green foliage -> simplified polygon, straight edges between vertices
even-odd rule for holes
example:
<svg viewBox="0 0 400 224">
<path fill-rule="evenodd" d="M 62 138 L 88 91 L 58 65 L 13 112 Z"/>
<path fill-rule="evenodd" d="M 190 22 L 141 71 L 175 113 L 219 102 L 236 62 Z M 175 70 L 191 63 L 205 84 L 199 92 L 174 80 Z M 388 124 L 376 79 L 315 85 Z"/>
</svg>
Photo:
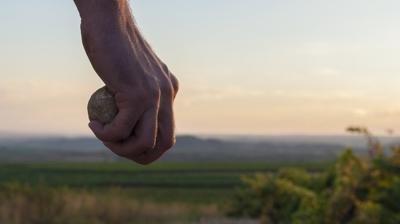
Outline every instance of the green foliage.
<svg viewBox="0 0 400 224">
<path fill-rule="evenodd" d="M 392 154 L 387 157 L 381 155 L 366 159 L 362 159 L 354 155 L 351 150 L 346 150 L 329 169 L 321 173 L 314 173 L 299 169 L 283 169 L 275 174 L 258 174 L 254 177 L 248 176 L 243 178 L 244 187 L 238 191 L 231 203 L 227 214 L 234 217 L 249 216 L 261 219 L 263 223 L 324 223 L 328 224 L 345 223 L 386 223 L 390 224 L 400 223 L 400 152 L 399 148 L 394 148 Z"/>
</svg>

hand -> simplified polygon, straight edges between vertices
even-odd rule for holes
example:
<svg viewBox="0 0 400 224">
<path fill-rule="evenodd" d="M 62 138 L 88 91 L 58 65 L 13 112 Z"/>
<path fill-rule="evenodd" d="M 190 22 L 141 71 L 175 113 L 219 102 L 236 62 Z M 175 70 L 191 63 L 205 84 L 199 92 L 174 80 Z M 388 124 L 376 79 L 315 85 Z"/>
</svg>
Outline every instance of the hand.
<svg viewBox="0 0 400 224">
<path fill-rule="evenodd" d="M 89 122 L 89 126 L 97 137 L 110 149 L 117 154 L 142 164 L 148 164 L 158 159 L 175 144 L 175 131 L 173 107 L 173 102 L 178 91 L 178 81 L 163 62 L 159 59 L 141 35 L 136 26 L 126 0 L 75 0 L 82 19 L 81 27 L 83 44 L 87 54 L 96 72 L 113 93 L 119 110 L 118 114 L 112 123 L 104 125 L 96 121 Z"/>
</svg>

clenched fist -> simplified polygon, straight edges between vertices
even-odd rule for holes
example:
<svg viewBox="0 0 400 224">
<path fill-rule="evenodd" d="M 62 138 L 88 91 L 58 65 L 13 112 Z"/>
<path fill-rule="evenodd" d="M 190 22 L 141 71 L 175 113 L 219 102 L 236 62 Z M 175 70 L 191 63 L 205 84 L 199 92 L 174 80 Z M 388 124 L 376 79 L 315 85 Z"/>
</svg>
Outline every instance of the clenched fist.
<svg viewBox="0 0 400 224">
<path fill-rule="evenodd" d="M 115 98 L 115 102 L 118 108 L 118 114 L 110 124 L 103 124 L 98 121 L 90 121 L 89 126 L 96 136 L 110 149 L 117 154 L 142 164 L 148 164 L 160 158 L 162 154 L 172 147 L 175 142 L 175 131 L 173 107 L 173 103 L 178 90 L 178 81 L 165 64 L 160 60 L 140 33 L 136 26 L 128 4 L 127 0 L 74 0 L 81 17 L 81 29 L 83 44 L 86 52 L 95 71 L 104 82 Z"/>
</svg>

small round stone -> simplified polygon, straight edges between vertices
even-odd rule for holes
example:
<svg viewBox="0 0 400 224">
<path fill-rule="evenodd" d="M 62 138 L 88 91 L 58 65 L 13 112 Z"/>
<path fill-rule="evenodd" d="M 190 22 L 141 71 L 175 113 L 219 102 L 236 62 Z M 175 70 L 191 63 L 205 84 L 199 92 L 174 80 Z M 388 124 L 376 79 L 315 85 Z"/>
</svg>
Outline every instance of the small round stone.
<svg viewBox="0 0 400 224">
<path fill-rule="evenodd" d="M 87 109 L 88 109 L 89 120 L 92 121 L 97 121 L 102 123 L 103 124 L 108 124 L 112 122 L 115 117 L 118 113 L 118 109 L 113 94 L 109 91 L 107 87 L 103 87 L 99 89 L 91 96 L 91 97 L 89 101 Z"/>
</svg>

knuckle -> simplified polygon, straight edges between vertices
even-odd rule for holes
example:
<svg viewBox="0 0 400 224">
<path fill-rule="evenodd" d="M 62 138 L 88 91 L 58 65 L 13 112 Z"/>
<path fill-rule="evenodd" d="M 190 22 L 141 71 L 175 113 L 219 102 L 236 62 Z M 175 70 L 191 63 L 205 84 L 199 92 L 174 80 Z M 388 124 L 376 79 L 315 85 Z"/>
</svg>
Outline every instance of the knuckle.
<svg viewBox="0 0 400 224">
<path fill-rule="evenodd" d="M 172 85 L 172 89 L 174 93 L 178 92 L 179 88 L 179 83 L 178 79 L 174 76 L 165 63 L 163 63 L 161 64 L 163 72 L 165 73 L 167 78 L 170 82 Z M 162 88 L 162 90 L 166 91 L 171 89 L 171 86 L 169 85 L 165 87 L 167 88 Z"/>
<path fill-rule="evenodd" d="M 161 63 L 161 67 L 163 71 L 167 74 L 171 73 L 170 72 L 169 68 L 168 67 L 165 63 Z"/>
<path fill-rule="evenodd" d="M 177 93 L 179 90 L 179 82 L 177 78 L 173 75 L 171 75 L 171 82 L 175 93 Z"/>
<path fill-rule="evenodd" d="M 168 150 L 174 146 L 176 142 L 175 138 L 173 137 L 171 138 L 165 139 L 161 141 L 160 146 L 159 146 L 161 150 Z"/>
<path fill-rule="evenodd" d="M 162 80 L 159 85 L 160 85 L 160 91 L 161 91 L 163 95 L 172 96 L 174 92 L 173 87 L 170 81 L 166 79 L 167 80 Z"/>
</svg>

